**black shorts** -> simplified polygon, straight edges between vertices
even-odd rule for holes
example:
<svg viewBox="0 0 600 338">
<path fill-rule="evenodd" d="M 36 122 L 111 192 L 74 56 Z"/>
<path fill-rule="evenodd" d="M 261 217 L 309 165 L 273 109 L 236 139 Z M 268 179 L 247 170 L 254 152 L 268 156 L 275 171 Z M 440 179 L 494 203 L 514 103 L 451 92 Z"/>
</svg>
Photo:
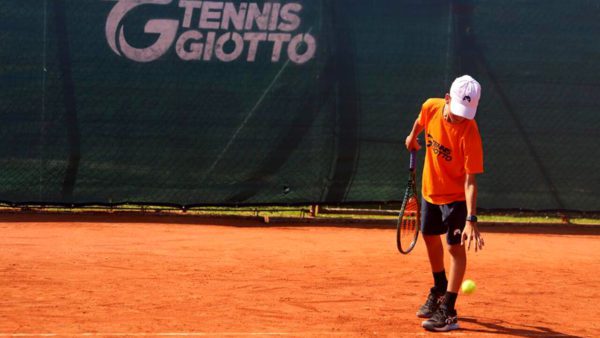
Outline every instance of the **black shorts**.
<svg viewBox="0 0 600 338">
<path fill-rule="evenodd" d="M 422 220 L 421 225 L 421 230 L 424 235 L 438 235 L 447 234 L 447 243 L 450 245 L 460 244 L 462 232 L 465 226 L 467 214 L 466 201 L 460 201 L 442 205 L 437 205 L 430 203 L 423 199 L 422 198 L 421 211 Z"/>
</svg>

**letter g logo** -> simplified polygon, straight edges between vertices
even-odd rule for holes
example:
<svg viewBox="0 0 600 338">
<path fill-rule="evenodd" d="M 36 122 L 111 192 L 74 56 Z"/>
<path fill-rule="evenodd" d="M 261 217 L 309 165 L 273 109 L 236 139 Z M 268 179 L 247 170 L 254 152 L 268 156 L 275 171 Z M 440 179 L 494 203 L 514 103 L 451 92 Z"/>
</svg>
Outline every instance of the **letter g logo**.
<svg viewBox="0 0 600 338">
<path fill-rule="evenodd" d="M 175 40 L 179 23 L 177 20 L 155 19 L 150 20 L 145 24 L 144 33 L 150 33 L 159 34 L 157 41 L 152 45 L 146 48 L 139 49 L 132 46 L 125 39 L 123 28 L 122 21 L 129 11 L 139 6 L 147 4 L 164 5 L 170 4 L 173 0 L 119 0 L 110 13 L 107 20 L 105 32 L 108 44 L 115 53 L 120 56 L 123 55 L 132 60 L 139 62 L 150 62 L 159 58 L 167 52 Z M 117 32 L 118 34 L 118 45 L 117 42 Z"/>
</svg>

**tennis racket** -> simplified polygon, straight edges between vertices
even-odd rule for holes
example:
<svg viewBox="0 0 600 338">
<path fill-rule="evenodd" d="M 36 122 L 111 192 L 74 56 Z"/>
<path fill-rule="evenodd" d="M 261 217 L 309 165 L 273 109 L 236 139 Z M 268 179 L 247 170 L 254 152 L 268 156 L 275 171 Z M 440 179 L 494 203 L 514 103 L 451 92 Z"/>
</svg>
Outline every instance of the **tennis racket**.
<svg viewBox="0 0 600 338">
<path fill-rule="evenodd" d="M 420 225 L 420 207 L 417 195 L 415 174 L 416 168 L 416 150 L 412 150 L 410 153 L 409 176 L 407 185 L 397 223 L 397 235 L 396 237 L 398 250 L 403 254 L 408 254 L 415 247 L 418 237 Z"/>
</svg>

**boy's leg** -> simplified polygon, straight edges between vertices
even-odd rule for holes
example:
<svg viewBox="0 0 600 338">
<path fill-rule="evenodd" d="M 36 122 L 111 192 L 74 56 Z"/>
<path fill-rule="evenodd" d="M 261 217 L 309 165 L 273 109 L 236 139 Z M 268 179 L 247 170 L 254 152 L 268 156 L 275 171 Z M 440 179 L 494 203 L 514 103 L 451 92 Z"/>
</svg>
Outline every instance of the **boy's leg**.
<svg viewBox="0 0 600 338">
<path fill-rule="evenodd" d="M 424 237 L 424 239 L 428 253 L 428 256 L 434 280 L 434 287 L 436 293 L 443 294 L 447 291 L 448 283 L 444 263 L 444 248 L 440 236 L 436 235 L 429 235 Z"/>
<path fill-rule="evenodd" d="M 456 301 L 459 289 L 465 274 L 467 261 L 466 252 L 464 245 L 460 245 L 460 239 L 465 222 L 466 214 L 466 204 L 458 202 L 444 206 L 443 210 L 444 216 L 444 221 L 448 226 L 448 230 L 447 239 L 449 252 L 451 256 L 450 275 L 447 291 L 443 299 L 443 303 L 439 307 L 435 314 L 428 320 L 422 323 L 423 327 L 432 331 L 449 331 L 459 328 L 455 306 Z"/>
<path fill-rule="evenodd" d="M 424 241 L 426 245 L 428 256 L 432 271 L 434 273 L 442 271 L 445 269 L 444 264 L 444 248 L 441 239 L 439 235 L 423 235 Z"/>
<path fill-rule="evenodd" d="M 447 236 L 448 249 L 451 256 L 451 261 L 448 290 L 451 295 L 447 297 L 446 302 L 450 310 L 454 310 L 455 299 L 465 274 L 467 263 L 467 257 L 465 247 L 461 244 L 462 231 L 464 230 L 466 219 L 466 203 L 461 201 L 449 204 L 443 210 L 445 221 L 448 225 L 449 230 Z"/>
<path fill-rule="evenodd" d="M 422 216 L 422 220 L 421 229 L 426 246 L 433 276 L 435 286 L 431 288 L 425 304 L 421 306 L 417 312 L 417 316 L 421 318 L 430 318 L 436 312 L 440 305 L 447 288 L 448 281 L 447 280 L 444 265 L 444 248 L 441 240 L 440 235 L 446 233 L 447 230 L 442 221 L 442 213 L 439 206 L 429 203 L 423 199 L 421 212 Z"/>
<path fill-rule="evenodd" d="M 434 287 L 431 288 L 429 294 L 425 303 L 421 306 L 417 312 L 417 317 L 424 318 L 430 318 L 437 311 L 443 300 L 443 297 L 446 292 L 448 282 L 446 276 L 444 265 L 444 250 L 440 235 L 424 235 L 423 237 L 425 242 L 434 280 Z"/>
<path fill-rule="evenodd" d="M 449 251 L 451 256 L 451 260 L 448 289 L 444 297 L 442 306 L 444 306 L 451 313 L 456 314 L 455 307 L 456 300 L 458 295 L 458 291 L 462 282 L 466 270 L 467 260 L 466 251 L 464 245 L 457 244 L 453 245 L 449 245 Z"/>
<path fill-rule="evenodd" d="M 458 294 L 458 290 L 463 279 L 466 268 L 466 254 L 464 245 L 456 244 L 458 245 L 449 245 L 449 251 L 451 255 L 450 277 L 447 291 L 440 306 L 430 319 L 423 322 L 422 326 L 428 330 L 433 331 L 438 331 L 442 332 L 454 330 L 459 328 L 457 314 L 455 308 L 455 304 Z"/>
<path fill-rule="evenodd" d="M 463 279 L 465 274 L 467 263 L 467 257 L 465 247 L 464 245 L 456 244 L 454 245 L 449 245 L 449 252 L 451 256 L 451 261 L 449 278 L 449 282 L 447 291 L 449 292 L 458 293 Z"/>
<path fill-rule="evenodd" d="M 421 211 L 422 219 L 421 230 L 427 250 L 432 272 L 437 273 L 444 272 L 444 248 L 441 240 L 440 235 L 447 233 L 448 227 L 443 221 L 443 213 L 440 206 L 432 204 L 423 199 L 422 200 Z M 438 291 L 445 292 L 446 287 L 444 287 Z"/>
</svg>

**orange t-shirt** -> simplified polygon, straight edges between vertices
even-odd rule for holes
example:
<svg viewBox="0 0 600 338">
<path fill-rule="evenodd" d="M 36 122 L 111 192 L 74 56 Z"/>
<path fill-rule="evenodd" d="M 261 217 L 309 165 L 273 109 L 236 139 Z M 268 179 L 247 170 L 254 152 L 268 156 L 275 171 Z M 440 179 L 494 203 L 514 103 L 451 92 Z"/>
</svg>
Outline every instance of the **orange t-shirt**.
<svg viewBox="0 0 600 338">
<path fill-rule="evenodd" d="M 434 98 L 427 100 L 423 105 L 417 121 L 424 129 L 426 140 L 426 153 L 422 181 L 422 195 L 424 199 L 431 203 L 439 205 L 465 200 L 465 182 L 466 174 L 477 174 L 483 172 L 483 152 L 480 134 L 475 120 L 466 120 L 457 124 L 452 124 L 443 118 L 444 99 Z"/>
</svg>

